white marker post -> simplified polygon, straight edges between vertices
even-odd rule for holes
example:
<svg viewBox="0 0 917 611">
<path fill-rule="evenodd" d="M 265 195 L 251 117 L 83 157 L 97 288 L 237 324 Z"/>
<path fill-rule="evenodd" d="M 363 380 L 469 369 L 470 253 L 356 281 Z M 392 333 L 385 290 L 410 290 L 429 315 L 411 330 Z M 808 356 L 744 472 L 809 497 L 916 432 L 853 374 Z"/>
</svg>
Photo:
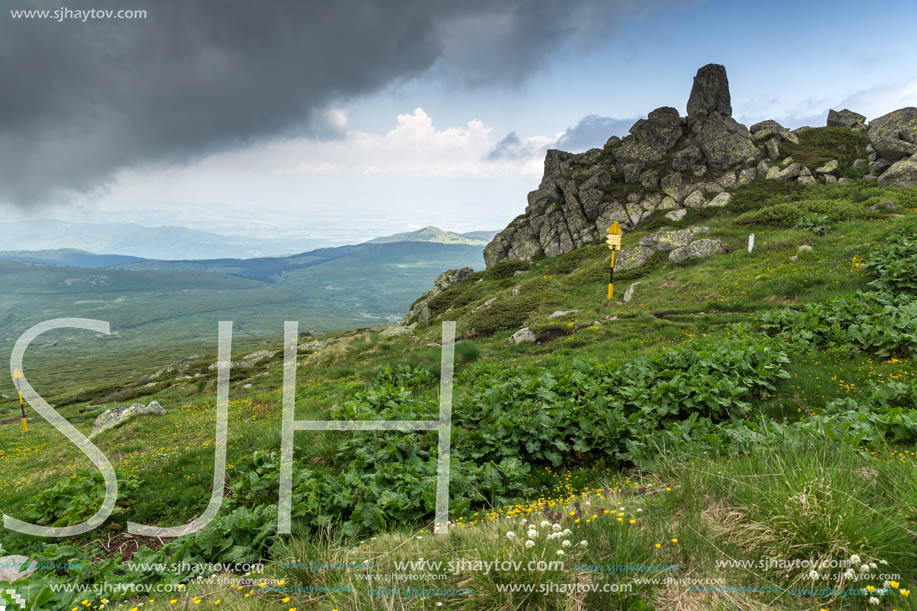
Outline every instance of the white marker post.
<svg viewBox="0 0 917 611">
<path fill-rule="evenodd" d="M 753 233 L 749 235 L 748 244 L 748 251 L 750 254 L 753 250 L 754 246 L 755 233 L 754 235 Z"/>
</svg>

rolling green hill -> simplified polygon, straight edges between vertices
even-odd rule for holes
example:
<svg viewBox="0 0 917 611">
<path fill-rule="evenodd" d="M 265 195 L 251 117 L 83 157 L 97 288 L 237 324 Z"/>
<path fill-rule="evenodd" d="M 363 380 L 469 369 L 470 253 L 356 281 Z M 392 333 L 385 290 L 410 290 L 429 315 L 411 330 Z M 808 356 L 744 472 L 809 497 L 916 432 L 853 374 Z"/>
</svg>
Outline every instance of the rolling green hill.
<svg viewBox="0 0 917 611">
<path fill-rule="evenodd" d="M 694 210 L 678 221 L 650 217 L 642 230 L 624 233 L 624 249 L 632 249 L 656 230 L 707 226 L 726 252 L 677 264 L 659 256 L 617 277 L 616 300 L 605 303 L 608 251 L 601 243 L 531 262 L 509 260 L 467 277 L 430 301 L 433 318 L 394 338 L 366 329 L 328 335 L 299 349 L 296 379 L 297 419 L 417 420 L 438 412 L 441 321 L 455 320 L 458 336 L 453 404 L 449 534 L 430 536 L 438 446 L 434 433 L 299 431 L 294 434 L 293 536 L 276 535 L 283 366 L 281 353 L 231 371 L 226 493 L 217 516 L 200 534 L 162 542 L 125 535 L 125 520 L 173 526 L 200 516 L 210 496 L 213 472 L 215 338 L 171 352 L 173 368 L 151 379 L 140 364 L 117 384 L 95 382 L 90 376 L 121 367 L 116 354 L 52 376 L 33 367 L 27 373 L 54 406 L 85 434 L 98 414 L 121 403 L 160 401 L 167 415 L 136 418 L 94 439 L 117 470 L 122 490 L 116 513 L 99 531 L 54 544 L 2 530 L 3 552 L 82 567 L 38 572 L 16 583 L 17 590 L 48 608 L 96 607 L 162 609 L 391 609 L 393 602 L 411 608 L 570 609 L 912 609 L 917 567 L 913 544 L 917 517 L 917 368 L 917 196 L 913 189 L 879 189 L 871 181 L 788 189 L 762 180 L 736 190 L 729 205 L 713 214 Z M 18 407 L 9 399 L 9 417 L 0 424 L 0 495 L 3 513 L 44 523 L 72 524 L 95 512 L 103 491 L 86 459 L 44 421 L 33 419 L 27 436 L 18 431 Z M 333 283 L 352 288 L 365 283 L 373 252 L 361 249 L 347 258 L 281 273 L 276 284 L 302 291 Z M 51 585 L 105 583 L 186 584 L 166 597 L 55 592 Z M 173 291 L 264 290 L 259 280 L 169 271 Z M 495 571 L 399 564 L 426 561 L 564 560 L 563 566 Z M 169 570 L 170 563 L 261 561 L 266 569 L 254 575 L 222 570 L 202 584 L 190 568 Z M 109 290 L 98 277 L 59 270 L 35 286 L 48 297 L 65 281 L 80 277 L 86 292 Z M 120 271 L 125 297 L 139 296 L 153 272 Z M 431 590 L 421 598 L 382 596 L 371 589 L 409 586 Z M 610 573 L 603 566 L 679 566 L 678 574 L 659 569 Z M 823 217 L 817 226 L 796 223 L 815 201 Z M 858 566 L 812 572 L 805 562 L 851 563 Z M 538 590 L 547 583 L 583 585 L 576 593 Z M 664 579 L 717 580 L 718 591 Z M 399 269 L 400 245 L 389 252 L 387 273 Z M 27 263 L 3 268 L 26 283 Z M 603 583 L 629 586 L 617 591 L 594 591 L 584 586 Z M 761 558 L 797 563 L 787 568 L 761 567 Z M 510 339 L 523 326 L 531 330 L 534 342 Z M 879 201 L 894 201 L 896 209 L 871 209 Z M 383 580 L 393 573 L 412 580 L 401 584 Z M 749 232 L 756 235 L 755 251 L 745 249 Z M 279 350 L 276 339 L 256 347 Z M 254 347 L 235 348 L 233 359 Z"/>
</svg>

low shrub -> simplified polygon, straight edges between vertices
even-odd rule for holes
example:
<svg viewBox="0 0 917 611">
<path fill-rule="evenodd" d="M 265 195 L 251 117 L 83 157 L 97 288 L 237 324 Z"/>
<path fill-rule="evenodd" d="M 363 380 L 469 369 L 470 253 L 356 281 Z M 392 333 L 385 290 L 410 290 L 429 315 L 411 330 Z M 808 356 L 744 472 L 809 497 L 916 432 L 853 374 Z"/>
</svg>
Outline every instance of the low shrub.
<svg viewBox="0 0 917 611">
<path fill-rule="evenodd" d="M 530 264 L 526 261 L 518 259 L 509 259 L 500 262 L 489 268 L 484 273 L 484 277 L 493 280 L 507 278 L 513 276 L 516 271 L 524 271 L 530 269 Z"/>
</svg>

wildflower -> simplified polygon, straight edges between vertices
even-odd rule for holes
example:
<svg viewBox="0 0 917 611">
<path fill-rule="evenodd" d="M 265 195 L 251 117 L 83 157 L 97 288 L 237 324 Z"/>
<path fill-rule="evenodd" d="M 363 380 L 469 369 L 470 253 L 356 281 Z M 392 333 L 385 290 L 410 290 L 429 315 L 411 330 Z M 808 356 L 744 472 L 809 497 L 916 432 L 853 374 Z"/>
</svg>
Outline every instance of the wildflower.
<svg viewBox="0 0 917 611">
<path fill-rule="evenodd" d="M 632 525 L 636 523 L 636 520 L 635 519 L 631 519 L 630 521 L 629 519 L 629 524 L 633 524 Z"/>
<path fill-rule="evenodd" d="M 581 546 L 586 547 L 588 544 L 589 543 L 585 540 L 581 540 L 580 545 Z"/>
<path fill-rule="evenodd" d="M 890 587 L 894 589 L 898 589 L 900 585 L 899 582 L 895 581 L 889 581 L 888 583 L 889 587 Z"/>
<path fill-rule="evenodd" d="M 555 553 L 559 556 L 563 556 L 564 555 L 564 551 L 563 550 L 559 550 Z"/>
<path fill-rule="evenodd" d="M 813 580 L 817 580 L 820 576 L 817 570 L 812 570 L 808 573 L 808 577 Z"/>
<path fill-rule="evenodd" d="M 868 572 L 870 569 L 869 565 L 865 564 L 863 564 L 860 568 L 861 572 Z"/>
<path fill-rule="evenodd" d="M 559 531 L 561 530 L 561 526 L 558 524 L 554 524 L 553 523 L 552 528 L 555 531 Z"/>
<path fill-rule="evenodd" d="M 527 531 L 527 535 L 529 539 L 533 539 L 537 537 L 538 535 L 537 531 L 533 529 Z"/>
<path fill-rule="evenodd" d="M 656 543 L 654 547 L 658 549 L 661 548 L 661 544 L 660 543 Z"/>
<path fill-rule="evenodd" d="M 540 524 L 541 527 L 546 527 L 551 526 L 551 523 L 545 520 L 546 521 L 542 521 Z"/>
<path fill-rule="evenodd" d="M 855 575 L 855 571 L 851 568 L 849 568 L 844 572 L 843 577 L 847 579 L 854 579 L 856 574 Z"/>
<path fill-rule="evenodd" d="M 676 538 L 672 538 L 671 541 L 673 543 L 678 543 L 678 539 Z"/>
<path fill-rule="evenodd" d="M 869 565 L 870 568 L 873 569 L 877 569 L 877 566 L 875 562 L 870 562 Z"/>
<path fill-rule="evenodd" d="M 868 603 L 872 605 L 877 605 L 881 602 L 880 601 L 877 597 L 869 597 L 868 599 Z"/>
<path fill-rule="evenodd" d="M 861 562 L 861 558 L 857 554 L 853 554 L 850 558 L 850 562 L 854 564 L 858 564 Z"/>
<path fill-rule="evenodd" d="M 907 598 L 908 596 L 909 598 L 910 591 L 906 589 L 902 588 L 899 591 L 901 595 Z"/>
<path fill-rule="evenodd" d="M 525 546 L 526 548 L 530 548 L 534 546 L 535 544 L 535 542 L 534 541 L 530 539 L 525 542 Z"/>
<path fill-rule="evenodd" d="M 282 599 L 281 602 L 286 603 L 290 601 L 290 597 L 286 597 Z"/>
<path fill-rule="evenodd" d="M 516 537 L 514 536 L 516 536 L 514 532 L 513 531 L 509 531 L 506 533 L 506 537 L 511 539 Z"/>
<path fill-rule="evenodd" d="M 568 540 L 564 540 L 562 543 L 562 546 L 565 547 L 569 547 L 571 544 L 572 543 Z"/>
</svg>

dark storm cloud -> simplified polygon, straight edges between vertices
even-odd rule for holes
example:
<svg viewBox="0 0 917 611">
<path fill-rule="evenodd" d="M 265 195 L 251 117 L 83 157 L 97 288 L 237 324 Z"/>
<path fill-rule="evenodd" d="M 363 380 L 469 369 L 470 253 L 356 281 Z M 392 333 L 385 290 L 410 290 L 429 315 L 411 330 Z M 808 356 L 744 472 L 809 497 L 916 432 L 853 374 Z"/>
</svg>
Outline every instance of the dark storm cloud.
<svg viewBox="0 0 917 611">
<path fill-rule="evenodd" d="M 576 0 L 562 4 L 549 0 L 511 0 L 497 5 L 489 0 L 322 1 L 276 0 L 267 3 L 237 0 L 162 0 L 141 2 L 117 0 L 67 0 L 68 10 L 147 10 L 145 20 L 92 19 L 88 20 L 14 19 L 7 9 L 61 9 L 59 0 L 17 0 L 0 15 L 0 200 L 28 205 L 99 187 L 118 169 L 153 163 L 176 163 L 276 136 L 336 137 L 334 126 L 317 119 L 329 105 L 426 72 L 457 79 L 464 85 L 516 85 L 561 47 L 586 47 L 610 34 L 628 5 L 624 0 Z"/>
<path fill-rule="evenodd" d="M 624 119 L 616 119 L 592 114 L 584 117 L 574 126 L 569 128 L 557 141 L 555 148 L 572 152 L 580 152 L 596 147 L 602 147 L 610 136 L 615 135 L 621 137 L 627 135 L 630 128 L 637 120 L 636 118 Z"/>
</svg>

